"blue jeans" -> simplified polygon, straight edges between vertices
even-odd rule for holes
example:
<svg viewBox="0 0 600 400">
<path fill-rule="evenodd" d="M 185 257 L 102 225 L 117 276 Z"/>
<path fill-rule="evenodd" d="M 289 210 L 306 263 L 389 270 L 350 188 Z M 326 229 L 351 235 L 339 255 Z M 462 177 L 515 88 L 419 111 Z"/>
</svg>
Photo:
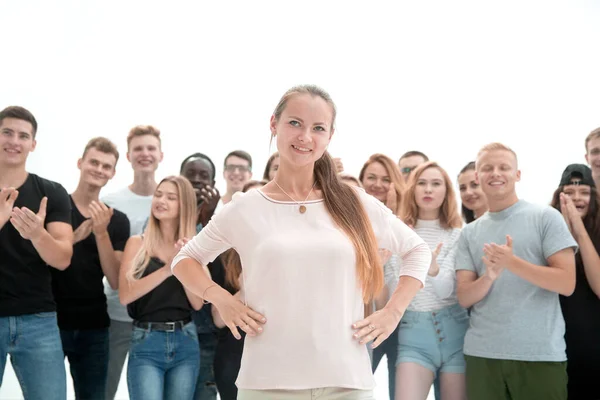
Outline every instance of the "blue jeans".
<svg viewBox="0 0 600 400">
<path fill-rule="evenodd" d="M 217 342 L 218 338 L 216 333 L 198 333 L 198 338 L 200 350 L 200 362 L 199 373 L 196 385 L 194 400 L 216 400 L 217 396 L 217 390 L 215 377 L 214 364 Z"/>
<path fill-rule="evenodd" d="M 0 387 L 4 373 L 7 355 L 11 355 L 11 363 L 21 387 L 25 400 L 66 400 L 66 374 L 64 362 L 64 356 L 55 312 L 44 312 L 34 314 L 11 317 L 0 317 Z"/>
<path fill-rule="evenodd" d="M 181 329 L 170 332 L 156 331 L 133 327 L 131 345 L 129 355 L 127 377 L 130 400 L 161 400 L 166 399 L 189 400 L 193 399 L 200 363 L 200 354 L 196 327 L 194 323 L 190 322 Z"/>
<path fill-rule="evenodd" d="M 106 387 L 108 367 L 109 336 L 108 328 L 94 330 L 61 330 L 60 332 L 64 354 L 69 361 L 71 375 L 73 380 L 76 399 L 89 400 L 104 400 Z"/>
</svg>

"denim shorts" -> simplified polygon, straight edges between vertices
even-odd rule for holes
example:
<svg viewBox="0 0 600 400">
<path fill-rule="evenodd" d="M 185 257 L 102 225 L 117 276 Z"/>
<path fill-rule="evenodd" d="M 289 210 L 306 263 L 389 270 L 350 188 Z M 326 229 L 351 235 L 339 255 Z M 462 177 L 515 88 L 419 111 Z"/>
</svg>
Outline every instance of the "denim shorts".
<svg viewBox="0 0 600 400">
<path fill-rule="evenodd" d="M 466 310 L 456 304 L 443 309 L 429 312 L 406 311 L 400 322 L 397 365 L 401 363 L 416 363 L 432 371 L 436 377 L 438 373 L 464 373 L 466 364 L 463 352 L 464 337 L 469 324 L 469 318 Z"/>
</svg>

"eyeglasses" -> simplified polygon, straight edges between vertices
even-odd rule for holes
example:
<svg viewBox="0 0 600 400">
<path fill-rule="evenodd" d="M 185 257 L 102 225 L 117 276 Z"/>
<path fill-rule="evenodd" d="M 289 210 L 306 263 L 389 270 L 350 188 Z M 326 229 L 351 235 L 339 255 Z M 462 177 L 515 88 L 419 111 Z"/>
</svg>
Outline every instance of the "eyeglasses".
<svg viewBox="0 0 600 400">
<path fill-rule="evenodd" d="M 414 167 L 405 167 L 401 168 L 401 172 L 404 174 L 408 174 L 413 170 L 417 167 L 416 166 Z"/>
<path fill-rule="evenodd" d="M 251 168 L 247 166 L 243 165 L 228 164 L 230 165 L 225 165 L 225 170 L 228 172 L 234 172 L 237 170 L 241 173 L 243 173 L 251 171 Z"/>
</svg>

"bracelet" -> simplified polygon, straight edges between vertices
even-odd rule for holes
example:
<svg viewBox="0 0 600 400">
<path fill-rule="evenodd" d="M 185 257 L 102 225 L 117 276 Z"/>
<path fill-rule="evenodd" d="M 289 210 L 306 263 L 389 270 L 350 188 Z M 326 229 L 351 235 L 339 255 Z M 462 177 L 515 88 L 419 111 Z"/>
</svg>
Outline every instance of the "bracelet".
<svg viewBox="0 0 600 400">
<path fill-rule="evenodd" d="M 204 296 L 207 291 L 211 288 L 218 285 L 216 283 L 212 283 L 214 284 L 209 285 L 204 291 L 202 296 L 203 304 L 210 304 L 210 302 L 206 301 L 205 296 Z"/>
</svg>

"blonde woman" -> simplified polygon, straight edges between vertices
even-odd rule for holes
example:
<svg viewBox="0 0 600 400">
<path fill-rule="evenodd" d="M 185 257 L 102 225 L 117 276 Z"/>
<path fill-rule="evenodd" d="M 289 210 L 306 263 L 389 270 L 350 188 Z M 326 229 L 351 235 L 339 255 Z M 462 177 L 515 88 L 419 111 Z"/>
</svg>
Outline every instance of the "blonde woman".
<svg viewBox="0 0 600 400">
<path fill-rule="evenodd" d="M 335 399 L 373 399 L 374 382 L 366 343 L 376 347 L 393 332 L 408 304 L 423 284 L 431 259 L 431 252 L 420 238 L 377 200 L 360 189 L 343 183 L 339 178 L 335 163 L 326 151 L 334 131 L 336 108 L 328 93 L 315 86 L 299 86 L 286 92 L 276 107 L 271 120 L 271 135 L 275 138 L 280 156 L 280 165 L 275 178 L 260 189 L 238 194 L 197 236 L 184 247 L 173 263 L 173 272 L 188 289 L 213 304 L 226 326 L 239 338 L 238 326 L 246 333 L 240 371 L 237 380 L 239 400 L 280 400 L 304 398 Z M 235 248 L 240 257 L 242 268 L 242 292 L 239 299 L 213 282 L 201 267 L 229 248 Z M 365 318 L 365 307 L 383 287 L 383 270 L 378 248 L 387 249 L 403 258 L 398 287 L 385 307 Z"/>
<path fill-rule="evenodd" d="M 196 327 L 192 321 L 191 312 L 202 308 L 202 302 L 199 297 L 186 290 L 171 273 L 170 263 L 183 245 L 196 232 L 196 198 L 193 188 L 187 179 L 181 176 L 172 176 L 161 180 L 153 196 L 151 213 L 145 233 L 140 236 L 132 236 L 128 241 L 125 248 L 119 276 L 119 294 L 121 303 L 127 306 L 128 312 L 133 321 L 133 327 L 127 374 L 129 394 L 132 400 L 173 399 L 193 399 L 199 367 L 199 347 Z"/>
</svg>

